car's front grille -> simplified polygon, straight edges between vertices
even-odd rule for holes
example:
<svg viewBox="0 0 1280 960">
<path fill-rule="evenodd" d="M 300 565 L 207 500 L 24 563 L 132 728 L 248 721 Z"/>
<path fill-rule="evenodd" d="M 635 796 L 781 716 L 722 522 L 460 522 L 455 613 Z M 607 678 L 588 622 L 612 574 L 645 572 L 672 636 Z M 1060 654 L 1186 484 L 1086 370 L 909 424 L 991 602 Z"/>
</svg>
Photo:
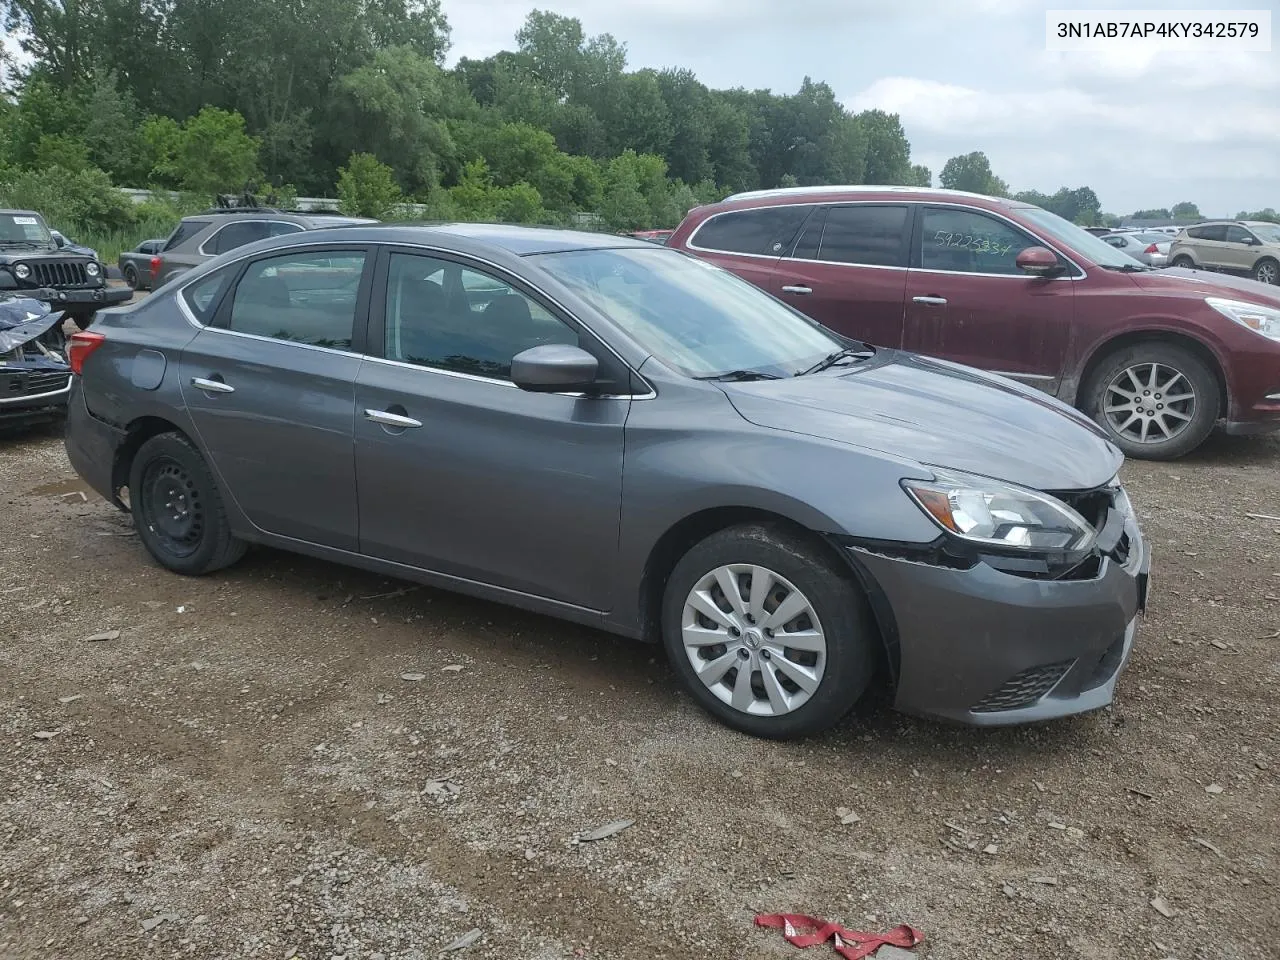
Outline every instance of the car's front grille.
<svg viewBox="0 0 1280 960">
<path fill-rule="evenodd" d="M 11 370 L 0 372 L 0 401 L 9 400 L 55 392 L 66 388 L 71 374 L 61 371 L 35 372 Z"/>
<path fill-rule="evenodd" d="M 1032 705 L 1054 688 L 1076 661 L 1068 660 L 1035 667 L 1020 672 L 1006 681 L 997 689 L 971 708 L 972 713 L 989 713 L 1018 709 Z"/>
<path fill-rule="evenodd" d="M 34 285 L 41 287 L 82 286 L 87 284 L 88 280 L 83 262 L 67 260 L 44 260 L 31 262 L 32 274 L 31 279 L 35 281 Z"/>
</svg>

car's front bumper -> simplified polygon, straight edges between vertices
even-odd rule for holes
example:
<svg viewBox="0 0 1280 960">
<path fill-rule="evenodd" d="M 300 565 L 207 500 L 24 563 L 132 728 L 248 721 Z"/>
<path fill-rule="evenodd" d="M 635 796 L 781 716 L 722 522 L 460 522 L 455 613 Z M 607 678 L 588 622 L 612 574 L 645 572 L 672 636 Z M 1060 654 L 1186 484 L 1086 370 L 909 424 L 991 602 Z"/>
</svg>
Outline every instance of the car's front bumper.
<svg viewBox="0 0 1280 960">
<path fill-rule="evenodd" d="M 89 288 L 53 288 L 54 295 L 48 301 L 50 305 L 69 312 L 81 312 L 86 309 L 96 309 L 119 305 L 130 300 L 134 292 L 126 287 L 113 287 L 104 285 L 99 287 Z"/>
<path fill-rule="evenodd" d="M 1087 579 L 1044 580 L 1012 575 L 982 563 L 963 570 L 894 556 L 863 547 L 849 547 L 853 560 L 888 618 L 896 641 L 897 679 L 895 706 L 905 712 L 939 717 L 972 725 L 1004 725 L 1040 721 L 1103 708 L 1112 701 L 1117 679 L 1129 656 L 1146 599 L 1150 562 L 1149 550 L 1131 515 L 1124 520 L 1124 548 L 1101 557 L 1095 574 Z"/>
<path fill-rule="evenodd" d="M 0 367 L 0 421 L 8 422 L 41 418 L 61 414 L 66 406 L 71 386 L 71 372 L 37 368 L 29 369 L 19 366 L 6 365 Z"/>
</svg>

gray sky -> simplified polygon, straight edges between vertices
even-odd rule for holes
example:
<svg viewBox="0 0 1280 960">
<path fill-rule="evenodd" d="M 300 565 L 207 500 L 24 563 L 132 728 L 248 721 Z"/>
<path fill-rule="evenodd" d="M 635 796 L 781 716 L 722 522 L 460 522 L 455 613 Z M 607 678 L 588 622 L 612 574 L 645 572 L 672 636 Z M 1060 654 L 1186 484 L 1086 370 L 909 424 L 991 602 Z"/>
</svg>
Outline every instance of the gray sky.
<svg viewBox="0 0 1280 960">
<path fill-rule="evenodd" d="M 792 93 L 806 74 L 828 83 L 851 110 L 877 107 L 900 114 L 913 148 L 913 161 L 927 164 L 937 176 L 948 156 L 984 150 L 996 172 L 1015 189 L 1089 185 L 1098 193 L 1105 210 L 1121 214 L 1191 199 L 1208 216 L 1231 216 L 1241 209 L 1280 208 L 1280 48 L 1269 53 L 1153 52 L 1138 41 L 1115 53 L 1050 53 L 1045 50 L 1046 9 L 1270 9 L 1275 32 L 1280 30 L 1280 0 L 1219 0 L 1144 2 L 1049 0 L 532 0 L 443 0 L 454 33 L 451 61 L 460 56 L 482 57 L 514 46 L 514 32 L 535 5 L 579 18 L 588 34 L 609 32 L 628 45 L 630 67 L 685 66 L 712 87 L 744 86 Z"/>
</svg>

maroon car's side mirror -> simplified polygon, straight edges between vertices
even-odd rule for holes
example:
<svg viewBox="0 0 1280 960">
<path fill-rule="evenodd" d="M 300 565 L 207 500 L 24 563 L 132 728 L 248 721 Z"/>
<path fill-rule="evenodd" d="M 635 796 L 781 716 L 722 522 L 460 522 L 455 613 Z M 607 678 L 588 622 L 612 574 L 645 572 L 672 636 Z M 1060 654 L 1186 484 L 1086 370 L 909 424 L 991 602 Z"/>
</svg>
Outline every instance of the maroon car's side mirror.
<svg viewBox="0 0 1280 960">
<path fill-rule="evenodd" d="M 1021 251 L 1017 256 L 1015 262 L 1016 266 L 1025 273 L 1040 277 L 1051 277 L 1064 271 L 1056 254 L 1047 248 L 1040 246 L 1032 246 Z"/>
</svg>

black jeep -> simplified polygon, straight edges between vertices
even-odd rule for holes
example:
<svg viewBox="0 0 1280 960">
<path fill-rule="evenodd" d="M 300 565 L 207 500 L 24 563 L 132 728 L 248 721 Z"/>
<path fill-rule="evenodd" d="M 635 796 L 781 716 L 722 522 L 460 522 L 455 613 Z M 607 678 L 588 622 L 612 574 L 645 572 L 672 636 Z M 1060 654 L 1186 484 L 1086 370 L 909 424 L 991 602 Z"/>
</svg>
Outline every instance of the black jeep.
<svg viewBox="0 0 1280 960">
<path fill-rule="evenodd" d="M 64 312 L 83 330 L 90 324 L 97 309 L 129 301 L 133 292 L 126 288 L 115 288 L 107 286 L 105 266 L 91 256 L 69 252 L 59 248 L 40 214 L 32 211 L 0 209 L 0 292 L 19 293 L 30 290 L 44 289 L 52 292 L 51 306 Z"/>
</svg>

